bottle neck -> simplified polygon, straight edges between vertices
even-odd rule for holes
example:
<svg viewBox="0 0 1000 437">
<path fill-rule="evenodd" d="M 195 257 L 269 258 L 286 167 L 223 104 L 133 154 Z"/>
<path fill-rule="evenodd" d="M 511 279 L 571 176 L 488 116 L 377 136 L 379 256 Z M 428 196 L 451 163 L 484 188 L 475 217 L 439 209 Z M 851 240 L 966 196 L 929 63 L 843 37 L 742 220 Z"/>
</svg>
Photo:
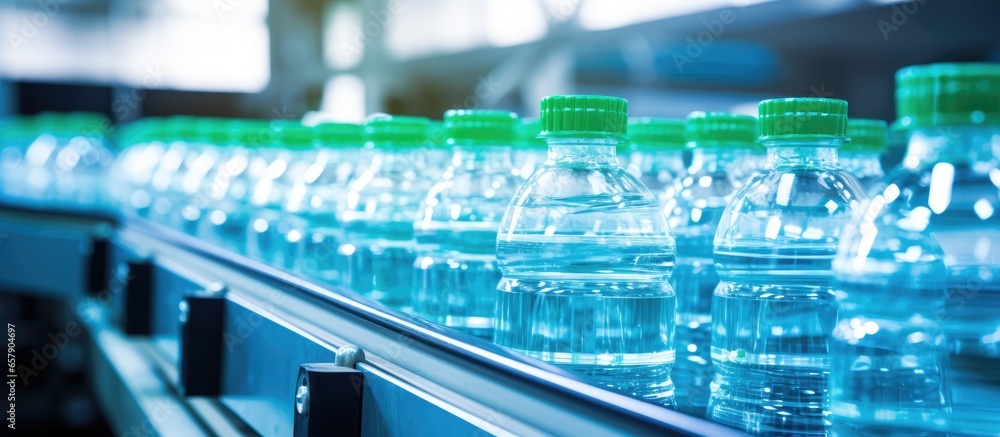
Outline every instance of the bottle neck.
<svg viewBox="0 0 1000 437">
<path fill-rule="evenodd" d="M 837 139 L 825 139 L 823 140 L 776 140 L 764 142 L 763 146 L 767 148 L 767 161 L 766 168 L 771 169 L 784 166 L 813 167 L 839 167 L 838 149 L 844 141 Z"/>
<path fill-rule="evenodd" d="M 693 174 L 701 172 L 718 172 L 725 171 L 728 166 L 732 164 L 737 157 L 737 153 L 734 149 L 713 147 L 697 147 L 692 150 L 691 158 L 691 162 L 687 170 L 688 174 Z"/>
<path fill-rule="evenodd" d="M 914 130 L 909 136 L 907 148 L 901 166 L 907 168 L 916 168 L 922 164 L 941 162 L 949 162 L 955 164 L 973 164 L 979 162 L 987 162 L 1000 159 L 1000 127 L 990 126 L 937 126 L 918 129 Z"/>
<path fill-rule="evenodd" d="M 603 138 L 552 138 L 547 141 L 548 145 L 548 160 L 545 164 L 558 166 L 569 165 L 577 165 L 618 166 L 617 149 L 619 141 L 615 139 Z"/>
<path fill-rule="evenodd" d="M 377 148 L 373 150 L 370 161 L 370 166 L 369 170 L 380 171 L 391 171 L 400 168 L 416 168 L 418 159 L 415 159 L 414 154 L 418 149 L 397 147 Z"/>
<path fill-rule="evenodd" d="M 475 171 L 482 171 L 487 173 L 500 172 L 507 172 L 512 167 L 511 154 L 511 148 L 508 146 L 457 146 L 453 148 L 451 159 L 451 167 L 456 170 Z"/>
<path fill-rule="evenodd" d="M 647 172 L 666 169 L 676 173 L 684 169 L 684 150 L 680 149 L 638 149 L 628 155 L 629 166 L 638 166 L 643 172 Z"/>
</svg>

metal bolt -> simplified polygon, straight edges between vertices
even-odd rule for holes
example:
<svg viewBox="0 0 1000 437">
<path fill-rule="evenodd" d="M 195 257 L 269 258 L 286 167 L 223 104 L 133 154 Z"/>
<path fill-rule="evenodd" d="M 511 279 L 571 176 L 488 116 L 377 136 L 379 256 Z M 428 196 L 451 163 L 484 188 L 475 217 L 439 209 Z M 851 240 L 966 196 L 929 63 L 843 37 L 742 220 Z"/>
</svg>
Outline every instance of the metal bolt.
<svg viewBox="0 0 1000 437">
<path fill-rule="evenodd" d="M 206 287 L 200 294 L 207 297 L 213 297 L 218 296 L 225 293 L 228 288 L 226 284 L 222 282 L 213 282 Z"/>
<path fill-rule="evenodd" d="M 335 363 L 338 366 L 353 368 L 355 368 L 356 364 L 365 360 L 365 355 L 362 349 L 357 346 L 348 344 L 339 348 L 336 354 Z"/>
<path fill-rule="evenodd" d="M 301 415 L 308 415 L 309 411 L 309 393 L 308 380 L 305 374 L 304 374 L 299 377 L 299 382 L 295 397 L 296 410 Z"/>
<path fill-rule="evenodd" d="M 187 322 L 189 314 L 189 310 L 190 310 L 188 302 L 185 300 L 181 300 L 179 304 L 179 320 L 181 324 L 185 324 Z"/>
</svg>

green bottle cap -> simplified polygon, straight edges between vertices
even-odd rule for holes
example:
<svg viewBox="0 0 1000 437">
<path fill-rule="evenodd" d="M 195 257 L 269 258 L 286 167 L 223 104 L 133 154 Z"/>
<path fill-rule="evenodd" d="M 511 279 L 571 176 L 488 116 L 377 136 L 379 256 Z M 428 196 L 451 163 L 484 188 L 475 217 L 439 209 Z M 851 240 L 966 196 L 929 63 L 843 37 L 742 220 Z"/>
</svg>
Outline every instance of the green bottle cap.
<svg viewBox="0 0 1000 437">
<path fill-rule="evenodd" d="M 547 145 L 544 139 L 539 138 L 542 129 L 540 120 L 536 118 L 521 118 L 516 126 L 517 140 L 519 147 L 523 147 L 531 149 L 546 149 Z"/>
<path fill-rule="evenodd" d="M 208 118 L 183 115 L 178 115 L 165 118 L 162 123 L 162 128 L 160 140 L 166 142 L 178 141 L 191 142 L 205 139 L 205 126 L 213 121 Z"/>
<path fill-rule="evenodd" d="M 23 139 L 27 137 L 33 137 L 37 136 L 33 118 L 21 116 L 13 116 L 0 119 L 0 137 L 5 138 L 14 138 Z"/>
<path fill-rule="evenodd" d="M 688 147 L 696 148 L 732 148 L 755 149 L 758 135 L 758 121 L 756 117 L 745 115 L 740 115 L 718 112 L 698 112 L 691 113 L 688 117 L 686 134 L 688 141 Z"/>
<path fill-rule="evenodd" d="M 905 67 L 896 73 L 896 100 L 897 114 L 901 127 L 907 128 L 941 125 L 959 125 L 1000 124 L 1000 63 L 945 63 Z"/>
<path fill-rule="evenodd" d="M 153 141 L 162 141 L 166 131 L 166 123 L 165 119 L 158 117 L 145 117 L 126 124 L 117 131 L 117 137 L 119 145 L 124 147 L 142 143 L 147 143 Z"/>
<path fill-rule="evenodd" d="M 274 141 L 276 145 L 290 149 L 308 149 L 313 147 L 317 139 L 316 133 L 312 127 L 303 125 L 300 121 L 282 120 L 277 120 L 271 123 L 274 134 Z"/>
<path fill-rule="evenodd" d="M 540 103 L 540 118 L 542 129 L 540 136 L 544 138 L 608 138 L 624 140 L 626 136 L 627 126 L 627 101 L 622 98 L 605 96 L 573 95 L 545 96 Z"/>
<path fill-rule="evenodd" d="M 495 110 L 449 110 L 444 113 L 444 127 L 448 145 L 513 145 L 515 138 L 515 128 L 517 120 L 517 115 L 509 111 Z"/>
<path fill-rule="evenodd" d="M 851 153 L 865 152 L 880 153 L 884 151 L 887 147 L 888 139 L 888 126 L 885 121 L 872 119 L 849 119 L 847 126 L 847 135 L 851 138 L 851 142 L 841 147 L 841 151 Z"/>
<path fill-rule="evenodd" d="M 630 148 L 641 150 L 660 150 L 671 149 L 680 150 L 685 148 L 686 142 L 686 121 L 681 119 L 675 119 L 644 117 L 632 118 L 628 120 L 627 131 Z"/>
<path fill-rule="evenodd" d="M 80 134 L 93 137 L 103 137 L 111 133 L 113 127 L 111 121 L 103 114 L 91 112 L 68 112 L 63 115 L 63 127 L 68 134 Z"/>
<path fill-rule="evenodd" d="M 849 141 L 846 132 L 847 113 L 848 103 L 844 100 L 824 98 L 781 98 L 761 101 L 758 107 L 760 135 L 758 142 L 777 140 L 816 140 L 831 139 Z"/>
<path fill-rule="evenodd" d="M 447 147 L 447 135 L 445 129 L 445 125 L 444 121 L 431 120 L 428 125 L 428 133 L 427 135 L 430 142 L 433 147 Z"/>
<path fill-rule="evenodd" d="M 258 119 L 231 119 L 224 124 L 224 131 L 228 138 L 229 144 L 235 145 L 239 145 L 250 148 L 259 147 L 270 147 L 276 140 L 276 136 L 272 127 L 273 121 Z"/>
<path fill-rule="evenodd" d="M 417 148 L 426 146 L 430 144 L 428 133 L 430 120 L 424 117 L 404 116 L 394 116 L 383 114 L 378 114 L 369 117 L 365 125 L 365 134 L 366 142 L 374 147 L 383 148 Z"/>
<path fill-rule="evenodd" d="M 324 122 L 313 127 L 321 147 L 360 147 L 364 141 L 364 129 L 362 125 L 351 123 Z"/>
<path fill-rule="evenodd" d="M 38 130 L 38 134 L 48 133 L 51 134 L 59 134 L 62 129 L 63 123 L 63 119 L 62 114 L 54 112 L 42 112 L 32 116 L 32 125 Z"/>
</svg>

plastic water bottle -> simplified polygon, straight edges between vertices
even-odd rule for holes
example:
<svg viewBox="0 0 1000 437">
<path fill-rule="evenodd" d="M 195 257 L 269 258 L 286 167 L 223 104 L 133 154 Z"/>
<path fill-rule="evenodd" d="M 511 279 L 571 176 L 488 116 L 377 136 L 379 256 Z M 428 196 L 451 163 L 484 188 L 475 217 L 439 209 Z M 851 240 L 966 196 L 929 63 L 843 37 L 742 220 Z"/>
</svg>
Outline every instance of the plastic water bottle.
<svg viewBox="0 0 1000 437">
<path fill-rule="evenodd" d="M 735 148 L 731 151 L 732 161 L 735 165 L 731 167 L 730 176 L 734 181 L 739 182 L 741 186 L 746 184 L 757 173 L 765 169 L 767 165 L 767 156 L 765 148 L 758 144 L 745 144 L 743 147 Z"/>
<path fill-rule="evenodd" d="M 266 262 L 272 265 L 290 270 L 298 257 L 302 234 L 293 227 L 292 216 L 284 210 L 294 184 L 305 177 L 309 167 L 316 159 L 316 135 L 312 127 L 303 125 L 296 121 L 284 121 L 273 125 L 275 146 L 285 150 L 269 162 L 266 172 L 257 181 L 249 198 L 249 204 L 252 214 L 247 232 L 248 241 L 247 250 L 249 256 Z"/>
<path fill-rule="evenodd" d="M 840 167 L 837 149 L 846 139 L 847 101 L 821 98 L 792 98 L 761 101 L 759 108 L 760 143 L 767 148 L 768 165 L 732 198 L 721 219 L 714 243 L 714 262 L 721 281 L 714 293 L 712 305 L 712 358 L 715 374 L 708 414 L 712 420 L 757 435 L 824 435 L 828 412 L 829 338 L 837 319 L 832 264 L 841 230 L 868 196 L 860 182 Z"/>
<path fill-rule="evenodd" d="M 340 271 L 337 262 L 337 250 L 343 238 L 343 230 L 337 218 L 338 210 L 344 206 L 349 182 L 356 173 L 364 169 L 364 154 L 361 148 L 364 142 L 362 125 L 347 123 L 322 123 L 314 127 L 319 148 L 316 158 L 304 175 L 291 189 L 285 207 L 292 224 L 292 232 L 302 233 L 301 255 L 295 263 L 295 269 L 302 272 L 305 276 L 331 284 L 340 285 Z"/>
<path fill-rule="evenodd" d="M 663 203 L 665 196 L 669 195 L 668 190 L 679 175 L 685 172 L 684 157 L 687 141 L 685 137 L 685 120 L 641 117 L 630 119 L 628 125 L 629 142 L 625 146 L 628 171 L 639 178 Z"/>
<path fill-rule="evenodd" d="M 872 190 L 884 175 L 880 159 L 880 155 L 886 150 L 888 138 L 888 128 L 886 122 L 881 120 L 861 119 L 850 119 L 848 123 L 847 134 L 852 140 L 842 147 L 840 153 L 841 165 L 861 181 L 867 189 Z"/>
<path fill-rule="evenodd" d="M 4 197 L 19 202 L 29 197 L 31 183 L 30 174 L 42 171 L 45 160 L 40 160 L 36 157 L 29 160 L 28 152 L 41 134 L 36 118 L 28 116 L 5 118 L 1 134 L 3 141 L 0 149 L 0 177 L 2 181 Z"/>
<path fill-rule="evenodd" d="M 521 119 L 517 126 L 517 141 L 518 145 L 514 148 L 512 155 L 513 164 L 512 173 L 514 176 L 522 180 L 526 180 L 539 167 L 548 159 L 548 149 L 545 140 L 537 138 L 541 131 L 541 125 L 539 119 Z"/>
<path fill-rule="evenodd" d="M 37 136 L 33 120 L 27 117 L 10 117 L 0 119 L 0 193 L 6 198 L 14 199 L 23 195 L 26 169 L 25 154 L 28 147 Z"/>
<path fill-rule="evenodd" d="M 199 141 L 198 124 L 209 120 L 190 116 L 175 116 L 167 119 L 165 129 L 169 132 L 164 143 L 164 148 L 153 170 L 146 188 L 150 197 L 150 205 L 143 211 L 143 215 L 153 221 L 163 224 L 169 224 L 172 218 L 182 206 L 180 194 L 176 189 L 179 181 L 200 153 L 203 146 Z"/>
<path fill-rule="evenodd" d="M 22 201 L 55 203 L 67 207 L 81 206 L 89 208 L 106 205 L 106 189 L 103 176 L 114 160 L 113 154 L 107 145 L 106 137 L 110 129 L 110 122 L 100 114 L 86 113 L 44 113 L 33 117 L 26 125 L 29 136 L 19 141 L 27 140 L 27 145 L 19 162 L 24 164 L 23 168 L 15 169 L 11 184 Z"/>
<path fill-rule="evenodd" d="M 190 160 L 173 179 L 171 191 L 176 197 L 177 206 L 173 209 L 169 221 L 170 225 L 189 234 L 196 234 L 202 214 L 208 205 L 208 201 L 202 192 L 213 171 L 226 156 L 227 146 L 231 144 L 231 120 L 208 118 L 199 118 L 194 120 L 193 131 L 187 141 L 194 152 Z"/>
<path fill-rule="evenodd" d="M 625 139 L 627 102 L 620 98 L 600 96 L 550 96 L 541 100 L 542 135 L 549 143 L 549 159 L 516 193 L 503 218 L 497 238 L 497 257 L 501 272 L 494 339 L 497 344 L 576 373 L 597 385 L 671 407 L 675 391 L 669 375 L 674 362 L 673 333 L 676 301 L 669 279 L 674 260 L 674 243 L 654 195 L 638 179 L 619 165 L 615 147 Z"/>
<path fill-rule="evenodd" d="M 195 122 L 193 141 L 201 151 L 195 161 L 182 176 L 177 191 L 181 199 L 172 221 L 177 228 L 191 235 L 203 235 L 212 234 L 216 230 L 211 223 L 211 216 L 217 206 L 224 204 L 225 193 L 236 176 L 236 171 L 245 168 L 247 150 L 243 144 L 242 132 L 243 122 L 238 120 L 202 118 Z M 215 213 L 215 221 L 223 218 L 220 213 Z M 232 164 L 242 162 L 243 166 L 238 168 Z M 243 160 L 233 159 L 242 156 Z"/>
<path fill-rule="evenodd" d="M 109 206 L 105 174 L 114 162 L 114 154 L 109 145 L 108 137 L 112 128 L 110 121 L 101 114 L 81 112 L 73 112 L 54 116 L 58 119 L 51 133 L 57 137 L 58 144 L 48 164 L 53 177 L 54 196 L 51 200 L 73 206 L 88 208 L 104 208 Z"/>
<path fill-rule="evenodd" d="M 430 181 L 423 176 L 413 162 L 413 151 L 427 146 L 428 119 L 419 117 L 377 115 L 369 118 L 365 126 L 368 147 L 375 150 L 368 168 L 350 182 L 344 207 L 340 212 L 339 220 L 344 228 L 344 240 L 338 250 L 341 266 L 342 282 L 354 291 L 395 307 L 404 307 L 409 304 L 412 291 L 412 268 L 415 258 L 413 235 L 413 225 L 420 202 L 429 190 Z"/>
<path fill-rule="evenodd" d="M 153 166 L 153 162 L 143 161 L 143 155 L 153 146 L 153 137 L 162 138 L 162 129 L 154 129 L 163 123 L 159 117 L 148 117 L 124 125 L 117 131 L 116 142 L 121 150 L 118 154 L 110 172 L 111 183 L 109 193 L 115 205 L 124 212 L 128 214 L 134 214 L 135 210 L 131 202 L 131 198 L 136 195 L 138 188 L 138 177 L 140 168 L 147 173 L 149 168 Z"/>
<path fill-rule="evenodd" d="M 428 127 L 428 143 L 423 147 L 414 149 L 412 153 L 414 162 L 424 177 L 431 181 L 437 181 L 441 180 L 445 170 L 449 167 L 452 156 L 452 150 L 448 144 L 444 124 L 442 121 L 430 121 Z"/>
<path fill-rule="evenodd" d="M 443 172 L 443 179 L 432 186 L 421 204 L 414 227 L 417 256 L 414 265 L 413 312 L 427 319 L 475 335 L 492 339 L 496 301 L 496 286 L 500 279 L 500 272 L 496 264 L 496 237 L 500 221 L 516 189 L 520 186 L 511 173 L 511 145 L 514 141 L 516 114 L 504 111 L 482 110 L 451 110 L 444 114 L 447 140 L 454 152 L 450 166 Z"/>
<path fill-rule="evenodd" d="M 713 375 L 710 350 L 713 291 L 720 280 L 713 264 L 713 240 L 721 217 L 730 200 L 746 181 L 733 176 L 736 168 L 744 164 L 742 153 L 755 146 L 757 135 L 757 121 L 755 117 L 722 113 L 710 113 L 696 112 L 687 117 L 686 134 L 692 154 L 691 166 L 674 181 L 674 195 L 663 204 L 672 234 L 675 238 L 677 250 L 672 282 L 678 301 L 675 342 L 677 353 L 677 359 L 672 376 L 677 385 L 676 394 L 678 410 L 701 417 L 705 417 Z"/>
<path fill-rule="evenodd" d="M 167 127 L 167 119 L 153 118 L 144 118 L 131 123 L 125 126 L 126 130 L 120 138 L 125 148 L 124 152 L 119 155 L 117 161 L 113 167 L 113 171 L 119 184 L 112 184 L 119 187 L 113 192 L 123 210 L 130 214 L 144 217 L 148 216 L 149 209 L 152 203 L 152 194 L 150 190 L 150 184 L 153 172 L 166 149 L 166 142 L 171 131 Z"/>
<path fill-rule="evenodd" d="M 900 123 L 911 132 L 902 165 L 892 171 L 858 220 L 847 229 L 836 263 L 841 316 L 833 336 L 835 357 L 831 386 L 834 430 L 847 436 L 875 429 L 896 435 L 940 434 L 961 435 L 1000 435 L 1000 214 L 1000 168 L 1000 64 L 935 64 L 903 68 L 896 75 L 896 104 Z"/>
<path fill-rule="evenodd" d="M 225 248 L 241 253 L 245 253 L 249 214 L 247 206 L 247 198 L 256 181 L 266 168 L 266 163 L 272 154 L 265 142 L 273 137 L 270 126 L 267 122 L 256 120 L 229 120 L 216 127 L 222 130 L 230 144 L 226 147 L 225 155 L 211 172 L 211 177 L 205 181 L 204 196 L 195 199 L 196 204 L 204 205 L 203 218 L 199 220 L 199 234 L 208 240 Z"/>
</svg>

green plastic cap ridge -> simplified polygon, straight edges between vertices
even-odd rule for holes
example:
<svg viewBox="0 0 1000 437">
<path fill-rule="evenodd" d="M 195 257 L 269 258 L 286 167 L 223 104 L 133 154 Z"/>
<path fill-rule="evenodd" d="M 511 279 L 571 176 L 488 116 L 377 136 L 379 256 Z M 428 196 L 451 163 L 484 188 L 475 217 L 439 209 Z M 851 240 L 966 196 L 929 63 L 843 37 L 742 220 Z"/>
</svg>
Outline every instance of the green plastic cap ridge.
<svg viewBox="0 0 1000 437">
<path fill-rule="evenodd" d="M 698 111 L 692 113 L 688 116 L 686 133 L 688 141 L 687 146 L 693 148 L 733 148 L 756 149 L 756 142 L 758 135 L 758 122 L 757 117 L 720 112 L 702 112 Z"/>
<path fill-rule="evenodd" d="M 667 150 L 671 149 L 680 150 L 686 148 L 686 120 L 648 117 L 629 118 L 627 126 L 627 132 L 630 149 L 649 150 Z"/>
<path fill-rule="evenodd" d="M 758 104 L 760 138 L 759 142 L 778 140 L 833 140 L 850 141 L 846 135 L 847 113 L 848 103 L 844 100 L 825 98 L 805 97 L 801 98 L 787 98 L 764 100 Z"/>
<path fill-rule="evenodd" d="M 366 143 L 370 144 L 374 147 L 389 147 L 416 148 L 428 146 L 430 142 L 428 135 L 430 120 L 424 117 L 406 116 L 395 116 L 384 114 L 376 114 L 368 118 L 364 127 Z"/>
<path fill-rule="evenodd" d="M 449 110 L 444 113 L 444 127 L 448 145 L 513 145 L 516 137 L 515 127 L 518 119 L 516 114 L 512 112 L 499 110 Z"/>
<path fill-rule="evenodd" d="M 851 138 L 851 142 L 841 147 L 841 151 L 851 153 L 865 152 L 880 153 L 884 151 L 887 147 L 888 139 L 888 126 L 886 122 L 882 120 L 868 119 L 849 119 L 847 126 L 847 135 Z"/>
<path fill-rule="evenodd" d="M 556 95 L 542 98 L 540 102 L 540 119 L 542 130 L 540 134 L 542 138 L 605 138 L 625 140 L 627 131 L 627 102 L 624 98 L 605 96 L 579 95 Z"/>
<path fill-rule="evenodd" d="M 291 149 L 307 149 L 313 147 L 317 139 L 316 131 L 310 126 L 306 126 L 298 121 L 281 120 L 272 123 L 272 129 L 274 130 L 275 142 L 279 145 Z"/>
<path fill-rule="evenodd" d="M 1000 124 L 1000 63 L 944 63 L 904 67 L 896 72 L 896 111 L 900 126 L 906 129 L 917 127 L 941 125 L 963 125 Z"/>
<path fill-rule="evenodd" d="M 359 124 L 351 123 L 326 122 L 315 125 L 313 129 L 321 147 L 359 147 L 363 145 L 364 141 L 364 127 Z"/>
</svg>

